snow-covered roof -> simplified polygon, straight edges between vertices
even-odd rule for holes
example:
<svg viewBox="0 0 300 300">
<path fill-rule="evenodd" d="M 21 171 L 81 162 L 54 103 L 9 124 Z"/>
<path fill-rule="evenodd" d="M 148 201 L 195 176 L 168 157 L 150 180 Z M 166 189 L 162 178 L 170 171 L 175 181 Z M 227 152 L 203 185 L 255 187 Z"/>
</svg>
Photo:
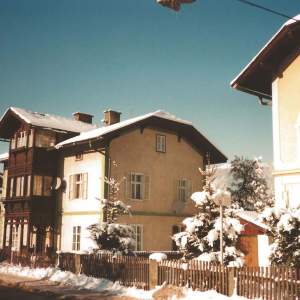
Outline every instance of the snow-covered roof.
<svg viewBox="0 0 300 300">
<path fill-rule="evenodd" d="M 269 41 L 258 53 L 250 62 L 239 74 L 239 75 L 230 82 L 230 84 L 233 88 L 238 82 L 238 81 L 243 74 L 248 70 L 251 65 L 252 65 L 260 58 L 267 48 L 269 48 L 275 41 L 275 40 L 284 29 L 300 21 L 300 14 L 289 20 L 282 25 L 282 26 L 276 33 Z"/>
<path fill-rule="evenodd" d="M 238 213 L 237 212 L 237 217 L 238 216 L 243 219 L 252 223 L 262 228 L 267 229 L 268 227 L 264 224 L 260 222 L 259 218 L 259 214 L 253 211 L 242 211 Z"/>
<path fill-rule="evenodd" d="M 61 130 L 61 131 L 74 132 L 78 133 L 83 132 L 89 131 L 99 127 L 100 126 L 90 124 L 72 119 L 67 118 L 53 115 L 49 114 L 44 114 L 25 110 L 25 109 L 13 107 L 10 107 L 4 114 L 0 120 L 0 123 L 8 111 L 10 110 L 20 117 L 23 120 L 27 123 L 36 126 L 45 128 Z"/>
<path fill-rule="evenodd" d="M 3 162 L 8 160 L 9 158 L 9 154 L 7 151 L 6 153 L 0 154 L 0 162 Z"/>
<path fill-rule="evenodd" d="M 62 147 L 68 144 L 73 144 L 75 143 L 100 137 L 110 132 L 123 128 L 127 126 L 146 119 L 153 116 L 170 120 L 190 125 L 192 126 L 192 123 L 187 121 L 182 120 L 162 110 L 158 110 L 158 111 L 130 119 L 111 125 L 103 127 L 87 132 L 82 133 L 78 136 L 71 138 L 60 143 L 55 146 L 57 149 Z"/>
<path fill-rule="evenodd" d="M 64 141 L 54 146 L 58 149 L 67 145 L 71 144 L 75 144 L 79 142 L 86 141 L 93 139 L 100 138 L 106 134 L 117 130 L 123 128 L 127 126 L 152 117 L 156 117 L 173 121 L 191 126 L 216 148 L 221 154 L 225 156 L 222 152 L 209 141 L 197 128 L 195 128 L 191 122 L 185 121 L 172 115 L 169 113 L 162 110 L 159 110 L 154 112 L 137 117 L 130 119 L 111 125 L 99 128 L 88 132 L 84 132 L 77 136 Z"/>
</svg>

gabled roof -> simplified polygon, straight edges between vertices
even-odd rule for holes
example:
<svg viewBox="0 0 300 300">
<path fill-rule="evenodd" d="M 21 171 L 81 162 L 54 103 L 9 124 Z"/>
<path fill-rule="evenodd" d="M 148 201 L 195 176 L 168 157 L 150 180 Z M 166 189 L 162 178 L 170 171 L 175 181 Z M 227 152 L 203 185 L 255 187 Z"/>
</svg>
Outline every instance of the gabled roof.
<svg viewBox="0 0 300 300">
<path fill-rule="evenodd" d="M 277 73 L 279 64 L 300 44 L 300 15 L 297 16 L 283 24 L 281 28 L 243 70 L 230 84 L 235 89 L 262 97 L 271 100 L 272 98 L 272 73 Z"/>
<path fill-rule="evenodd" d="M 212 163 L 221 163 L 227 161 L 227 157 L 214 145 L 190 122 L 182 120 L 162 110 L 158 110 L 158 111 L 127 120 L 111 125 L 103 127 L 87 132 L 82 133 L 77 136 L 64 141 L 55 146 L 57 149 L 68 146 L 74 145 L 92 140 L 103 139 L 105 138 L 110 139 L 117 137 L 120 133 L 137 127 L 144 128 L 147 126 L 154 126 L 172 131 L 178 132 L 179 135 L 186 138 L 198 149 L 205 154 L 206 152 L 210 152 Z"/>
<path fill-rule="evenodd" d="M 9 134 L 12 116 L 29 124 L 33 126 L 55 130 L 77 133 L 89 131 L 99 127 L 99 126 L 94 125 L 71 119 L 57 116 L 49 114 L 45 114 L 34 112 L 28 111 L 24 109 L 13 107 L 9 107 L 0 120 L 0 138 L 4 138 L 6 139 L 10 138 Z"/>
</svg>

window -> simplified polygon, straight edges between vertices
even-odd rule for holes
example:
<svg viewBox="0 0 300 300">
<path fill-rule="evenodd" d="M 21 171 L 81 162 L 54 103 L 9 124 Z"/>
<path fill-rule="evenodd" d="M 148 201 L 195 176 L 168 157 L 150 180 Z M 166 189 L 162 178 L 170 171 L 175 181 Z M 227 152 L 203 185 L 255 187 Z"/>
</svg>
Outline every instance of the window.
<svg viewBox="0 0 300 300">
<path fill-rule="evenodd" d="M 28 147 L 33 147 L 33 129 L 30 129 L 28 139 Z"/>
<path fill-rule="evenodd" d="M 75 199 L 87 199 L 87 195 L 88 173 L 80 173 L 78 174 L 70 175 L 69 180 L 69 198 L 70 200 Z"/>
<path fill-rule="evenodd" d="M 18 247 L 18 229 L 16 225 L 13 225 L 12 228 L 12 248 L 13 246 L 16 250 Z"/>
<path fill-rule="evenodd" d="M 14 178 L 10 178 L 9 193 L 9 197 L 13 197 L 14 195 Z"/>
<path fill-rule="evenodd" d="M 36 135 L 35 146 L 38 147 L 47 147 L 54 146 L 56 142 L 56 136 L 55 132 L 44 130 L 37 130 Z"/>
<path fill-rule="evenodd" d="M 172 233 L 172 237 L 175 234 L 182 232 L 185 230 L 185 227 L 181 225 L 175 225 L 174 227 L 173 225 Z M 175 240 L 173 240 L 172 243 L 172 251 L 178 251 L 179 249 L 179 248 L 176 244 Z"/>
<path fill-rule="evenodd" d="M 24 176 L 20 177 L 17 177 L 16 180 L 15 193 L 16 197 L 24 196 Z"/>
<path fill-rule="evenodd" d="M 148 175 L 141 173 L 137 173 L 129 172 L 131 173 L 126 173 L 126 199 L 145 200 L 150 200 L 150 175 Z"/>
<path fill-rule="evenodd" d="M 193 192 L 193 182 L 190 180 L 178 178 L 177 181 L 177 199 L 185 203 L 188 203 Z"/>
<path fill-rule="evenodd" d="M 133 228 L 134 232 L 132 236 L 136 243 L 135 242 L 135 247 L 134 251 L 142 251 L 142 247 L 143 229 L 143 225 L 130 224 L 132 225 L 129 225 Z"/>
<path fill-rule="evenodd" d="M 77 153 L 75 157 L 75 159 L 76 161 L 84 159 L 83 158 L 83 154 L 81 153 Z"/>
<path fill-rule="evenodd" d="M 15 149 L 16 147 L 16 134 L 14 134 L 12 139 L 11 140 L 11 149 Z"/>
<path fill-rule="evenodd" d="M 27 141 L 27 136 L 25 131 L 22 131 L 24 132 L 20 132 L 18 135 L 17 142 L 17 148 L 24 147 L 26 147 Z"/>
<path fill-rule="evenodd" d="M 73 251 L 77 251 L 80 250 L 80 242 L 81 230 L 81 226 L 77 226 L 73 227 L 73 238 L 72 249 Z"/>
<path fill-rule="evenodd" d="M 166 137 L 162 135 L 156 135 L 156 151 L 159 152 L 164 152 L 165 154 L 166 150 Z"/>
<path fill-rule="evenodd" d="M 52 177 L 50 176 L 34 175 L 33 188 L 33 195 L 42 196 L 50 196 L 52 195 L 51 186 L 52 181 Z"/>
<path fill-rule="evenodd" d="M 30 192 L 31 180 L 31 175 L 27 175 L 26 178 L 26 196 L 30 196 Z"/>
</svg>

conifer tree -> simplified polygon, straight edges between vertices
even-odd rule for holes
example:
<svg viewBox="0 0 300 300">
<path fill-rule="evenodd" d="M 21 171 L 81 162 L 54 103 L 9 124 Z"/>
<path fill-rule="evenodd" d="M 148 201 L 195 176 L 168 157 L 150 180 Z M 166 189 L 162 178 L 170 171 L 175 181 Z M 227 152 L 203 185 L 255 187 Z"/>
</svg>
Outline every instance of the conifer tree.
<svg viewBox="0 0 300 300">
<path fill-rule="evenodd" d="M 269 259 L 273 264 L 280 265 L 289 265 L 296 268 L 300 268 L 300 208 L 286 208 L 288 209 L 272 207 L 267 207 L 261 214 L 261 218 L 262 222 L 268 226 L 268 232 L 273 235 L 274 243 L 270 247 Z"/>
<path fill-rule="evenodd" d="M 122 213 L 126 213 L 130 214 L 129 210 L 130 206 L 126 205 L 121 201 L 117 199 L 120 184 L 125 179 L 117 180 L 117 170 L 114 174 L 114 177 L 109 179 L 105 177 L 104 182 L 108 184 L 109 188 L 109 192 L 108 199 L 101 199 L 97 198 L 100 202 L 100 208 L 103 210 L 106 217 L 106 222 L 102 222 L 90 225 L 90 226 L 86 228 L 90 231 L 90 236 L 97 245 L 100 250 L 105 250 L 109 251 L 113 253 L 118 253 L 123 254 L 132 255 L 133 253 L 135 242 L 132 236 L 134 232 L 132 227 L 128 225 L 124 224 L 120 224 L 116 223 L 118 216 Z M 117 166 L 114 161 L 113 163 L 116 168 Z"/>
<path fill-rule="evenodd" d="M 213 183 L 215 179 L 216 167 L 211 167 L 209 154 L 207 154 L 208 167 L 206 171 L 199 168 L 200 172 L 204 177 L 205 185 L 202 192 L 197 192 L 192 195 L 191 198 L 200 210 L 198 214 L 190 218 L 186 218 L 183 222 L 186 228 L 185 231 L 175 234 L 173 237 L 180 251 L 182 251 L 184 260 L 197 258 L 209 261 L 220 261 L 220 233 L 221 227 L 219 207 L 214 201 L 217 196 L 230 197 L 230 193 L 226 191 L 215 190 Z M 243 227 L 237 219 L 231 218 L 226 216 L 223 220 L 223 230 L 224 256 L 224 264 L 228 264 L 231 262 L 236 262 L 241 266 L 243 254 L 236 250 L 235 246 L 237 238 Z"/>
<path fill-rule="evenodd" d="M 246 158 L 240 157 L 235 156 L 235 159 L 231 163 L 231 168 L 230 172 L 233 176 L 235 182 L 231 183 L 233 188 L 228 188 L 231 194 L 232 198 L 232 202 L 239 205 L 245 209 L 250 210 L 255 210 L 255 204 L 257 201 L 264 202 L 267 198 L 267 189 L 268 191 L 266 180 L 262 176 L 262 166 L 261 157 L 250 160 Z"/>
</svg>

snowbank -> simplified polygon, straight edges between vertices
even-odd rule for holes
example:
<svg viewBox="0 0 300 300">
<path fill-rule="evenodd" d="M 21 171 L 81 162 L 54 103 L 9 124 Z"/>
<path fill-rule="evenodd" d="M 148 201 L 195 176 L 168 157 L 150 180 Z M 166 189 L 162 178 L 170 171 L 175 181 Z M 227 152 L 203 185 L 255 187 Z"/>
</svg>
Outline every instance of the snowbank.
<svg viewBox="0 0 300 300">
<path fill-rule="evenodd" d="M 98 292 L 107 292 L 114 295 L 127 296 L 142 299 L 153 299 L 152 294 L 159 290 L 164 286 L 159 286 L 155 289 L 150 291 L 146 291 L 132 287 L 124 287 L 118 283 L 114 283 L 106 279 L 100 279 L 92 277 L 88 277 L 83 274 L 76 275 L 70 272 L 62 271 L 57 268 L 35 269 L 31 269 L 27 267 L 15 266 L 5 263 L 0 263 L 0 273 L 11 274 L 24 277 L 33 278 L 40 280 L 48 280 L 68 284 L 74 287 L 84 288 Z M 184 286 L 183 291 L 184 297 L 177 298 L 176 296 L 172 296 L 172 300 L 178 300 L 182 299 L 189 300 L 194 300 L 198 299 L 207 300 L 211 299 L 218 300 L 224 300 L 228 299 L 235 300 L 248 300 L 245 298 L 234 295 L 230 298 L 220 294 L 213 290 L 205 292 L 194 291 L 185 287 Z"/>
</svg>

